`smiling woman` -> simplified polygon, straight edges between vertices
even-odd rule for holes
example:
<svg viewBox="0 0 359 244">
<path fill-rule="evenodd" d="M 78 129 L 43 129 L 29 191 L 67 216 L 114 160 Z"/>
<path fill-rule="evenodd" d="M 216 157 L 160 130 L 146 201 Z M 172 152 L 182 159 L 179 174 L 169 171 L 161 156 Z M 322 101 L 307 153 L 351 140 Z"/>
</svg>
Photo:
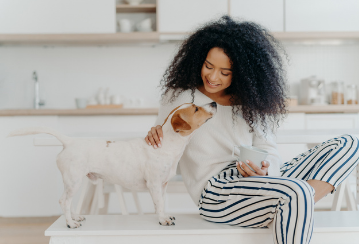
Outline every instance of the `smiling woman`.
<svg viewBox="0 0 359 244">
<path fill-rule="evenodd" d="M 309 243 L 312 236 L 314 203 L 335 189 L 355 168 L 359 160 L 358 139 L 352 135 L 343 135 L 326 141 L 283 164 L 277 148 L 274 131 L 286 114 L 287 87 L 280 51 L 283 51 L 279 42 L 261 26 L 252 22 L 236 21 L 225 15 L 221 19 L 208 23 L 196 31 L 183 42 L 163 77 L 162 84 L 164 91 L 157 121 L 145 139 L 153 147 L 161 146 L 162 129 L 160 125 L 171 110 L 180 104 L 192 101 L 197 104 L 203 104 L 215 101 L 218 105 L 216 115 L 199 129 L 188 144 L 179 162 L 179 167 L 185 184 L 194 202 L 198 204 L 200 215 L 207 221 L 245 227 L 265 227 L 273 221 L 273 243 Z M 253 170 L 242 162 L 236 162 L 230 154 L 234 145 L 253 146 L 264 150 L 268 153 L 260 168 L 251 161 L 255 158 L 243 158 Z"/>
</svg>

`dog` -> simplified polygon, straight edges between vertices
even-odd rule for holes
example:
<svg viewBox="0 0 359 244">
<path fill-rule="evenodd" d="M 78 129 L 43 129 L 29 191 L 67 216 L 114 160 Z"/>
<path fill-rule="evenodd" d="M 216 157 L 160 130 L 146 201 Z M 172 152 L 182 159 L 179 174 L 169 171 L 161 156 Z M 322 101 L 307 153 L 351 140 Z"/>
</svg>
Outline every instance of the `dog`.
<svg viewBox="0 0 359 244">
<path fill-rule="evenodd" d="M 158 216 L 160 225 L 174 225 L 175 218 L 165 214 L 164 209 L 164 196 L 168 182 L 176 173 L 177 166 L 186 146 L 193 135 L 194 131 L 215 115 L 217 111 L 217 104 L 214 102 L 201 106 L 197 106 L 191 103 L 186 103 L 179 106 L 170 113 L 162 125 L 163 135 L 162 148 L 155 149 L 147 144 L 144 139 L 140 138 L 127 141 L 112 141 L 89 139 L 72 138 L 61 134 L 51 129 L 45 128 L 27 128 L 14 131 L 7 136 L 12 136 L 29 135 L 43 133 L 51 134 L 57 138 L 63 145 L 63 149 L 57 156 L 56 160 L 58 168 L 61 172 L 64 184 L 64 192 L 59 201 L 66 218 L 66 223 L 68 228 L 77 228 L 81 226 L 81 222 L 86 218 L 82 216 L 74 214 L 71 210 L 71 203 L 74 195 L 80 187 L 84 176 L 86 176 L 95 183 L 99 178 L 113 184 L 117 184 L 132 190 L 149 190 Z"/>
</svg>

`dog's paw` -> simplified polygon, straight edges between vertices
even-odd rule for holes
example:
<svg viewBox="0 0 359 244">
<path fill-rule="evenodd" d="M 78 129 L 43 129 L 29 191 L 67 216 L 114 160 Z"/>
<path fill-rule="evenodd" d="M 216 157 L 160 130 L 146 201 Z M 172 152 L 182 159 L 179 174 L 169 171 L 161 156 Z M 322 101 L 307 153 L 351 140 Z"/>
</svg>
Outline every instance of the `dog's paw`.
<svg viewBox="0 0 359 244">
<path fill-rule="evenodd" d="M 86 220 L 86 218 L 82 216 L 78 215 L 76 217 L 76 215 L 72 217 L 73 220 L 79 222 Z"/>
<path fill-rule="evenodd" d="M 68 228 L 75 229 L 73 228 L 78 228 L 83 225 L 80 224 L 82 223 L 80 223 L 76 221 L 67 221 L 66 223 Z"/>
<path fill-rule="evenodd" d="M 175 221 L 174 223 L 175 217 L 171 217 L 167 216 L 165 217 L 159 218 L 159 224 L 162 225 L 168 226 L 173 225 L 175 225 Z"/>
</svg>

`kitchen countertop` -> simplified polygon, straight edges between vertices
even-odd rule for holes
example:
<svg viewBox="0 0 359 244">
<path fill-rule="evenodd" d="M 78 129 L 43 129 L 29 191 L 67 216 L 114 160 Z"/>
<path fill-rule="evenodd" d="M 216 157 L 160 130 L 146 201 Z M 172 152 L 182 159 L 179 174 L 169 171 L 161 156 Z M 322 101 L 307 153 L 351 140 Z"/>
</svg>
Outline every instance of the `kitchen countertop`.
<svg viewBox="0 0 359 244">
<path fill-rule="evenodd" d="M 158 115 L 158 108 L 126 108 L 106 109 L 100 108 L 102 109 L 36 109 L 18 109 L 0 110 L 0 116 L 44 116 L 48 115 L 71 116 L 84 116 L 107 115 Z"/>
<path fill-rule="evenodd" d="M 0 110 L 0 116 L 44 116 L 48 115 L 71 116 L 85 116 L 108 115 L 158 115 L 158 108 L 121 108 L 119 109 L 37 109 L 39 110 L 31 109 L 8 109 Z M 288 107 L 289 113 L 359 113 L 359 105 L 324 105 L 320 106 L 302 105 L 292 106 Z"/>
</svg>

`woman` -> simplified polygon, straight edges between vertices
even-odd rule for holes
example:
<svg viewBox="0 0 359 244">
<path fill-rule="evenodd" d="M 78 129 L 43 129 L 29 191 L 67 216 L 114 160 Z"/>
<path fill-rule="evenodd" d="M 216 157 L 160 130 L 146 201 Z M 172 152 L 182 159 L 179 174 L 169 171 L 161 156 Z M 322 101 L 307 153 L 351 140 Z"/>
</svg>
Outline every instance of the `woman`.
<svg viewBox="0 0 359 244">
<path fill-rule="evenodd" d="M 272 37 L 264 28 L 254 23 L 236 21 L 224 15 L 220 20 L 206 24 L 190 36 L 183 42 L 163 78 L 162 85 L 165 90 L 155 127 L 151 128 L 145 139 L 147 143 L 155 148 L 161 147 L 162 130 L 160 126 L 172 109 L 185 102 L 193 102 L 199 105 L 215 101 L 218 105 L 216 115 L 204 125 L 194 134 L 179 163 L 179 168 L 186 186 L 193 200 L 198 204 L 201 216 L 208 221 L 246 227 L 266 227 L 270 222 L 274 223 L 273 234 L 275 243 L 309 243 L 313 228 L 313 212 L 315 203 L 337 187 L 350 173 L 355 167 L 358 161 L 358 139 L 350 135 L 344 135 L 326 141 L 283 164 L 278 153 L 274 137 L 275 129 L 287 113 L 286 106 L 287 91 L 282 61 L 279 51 L 284 51 L 279 42 Z M 248 163 L 254 171 L 242 162 L 233 162 L 231 155 L 233 145 L 251 145 L 268 151 L 268 156 L 260 169 L 248 159 Z"/>
</svg>

